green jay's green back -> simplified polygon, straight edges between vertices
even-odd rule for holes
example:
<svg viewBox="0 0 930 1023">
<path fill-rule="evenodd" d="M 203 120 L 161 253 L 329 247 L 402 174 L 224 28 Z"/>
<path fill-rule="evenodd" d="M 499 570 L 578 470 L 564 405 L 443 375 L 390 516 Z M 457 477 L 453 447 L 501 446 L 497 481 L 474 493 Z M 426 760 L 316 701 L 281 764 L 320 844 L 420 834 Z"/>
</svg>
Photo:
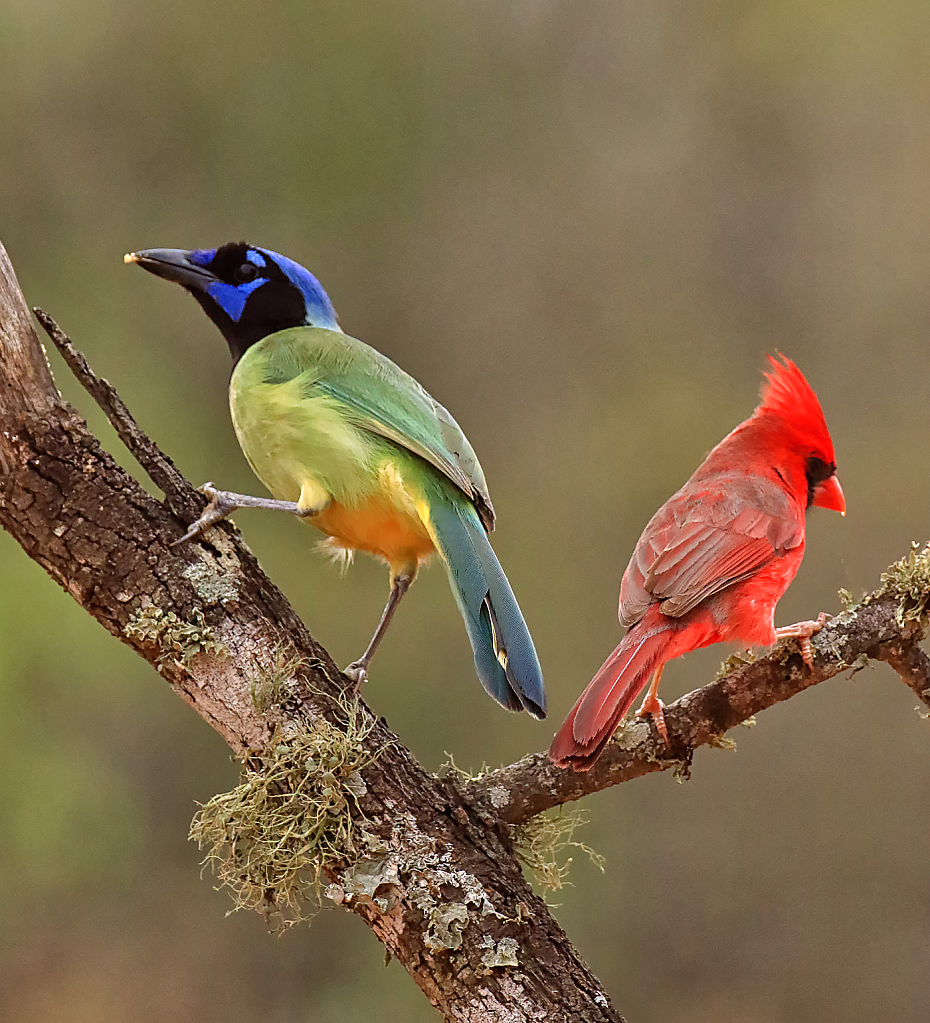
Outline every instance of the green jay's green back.
<svg viewBox="0 0 930 1023">
<path fill-rule="evenodd" d="M 132 258 L 163 276 L 180 277 L 174 268 L 182 256 L 189 279 L 181 280 L 223 331 L 237 360 L 230 384 L 230 406 L 237 437 L 249 463 L 271 493 L 282 502 L 296 502 L 298 513 L 327 535 L 329 546 L 350 554 L 360 549 L 383 559 L 390 567 L 393 588 L 409 585 L 421 563 L 437 551 L 442 558 L 473 649 L 478 676 L 486 690 L 505 707 L 545 716 L 545 694 L 537 656 L 521 612 L 486 535 L 494 526 L 494 514 L 482 468 L 468 440 L 448 411 L 387 357 L 340 330 L 325 294 L 307 270 L 276 254 L 240 244 L 230 260 L 229 247 L 177 255 L 178 250 L 150 250 Z M 274 315 L 289 302 L 300 325 L 289 325 Z M 400 597 L 393 595 L 368 656 L 372 652 Z"/>
<path fill-rule="evenodd" d="M 297 477 L 310 477 L 332 500 L 353 506 L 384 488 L 383 475 L 378 470 L 386 462 L 405 465 L 409 478 L 427 480 L 438 475 L 473 504 L 488 529 L 493 529 L 494 514 L 482 469 L 469 442 L 451 415 L 405 372 L 368 345 L 339 331 L 301 326 L 273 334 L 249 348 L 235 368 L 230 385 L 230 405 L 237 436 L 254 471 L 277 497 L 294 499 Z"/>
</svg>

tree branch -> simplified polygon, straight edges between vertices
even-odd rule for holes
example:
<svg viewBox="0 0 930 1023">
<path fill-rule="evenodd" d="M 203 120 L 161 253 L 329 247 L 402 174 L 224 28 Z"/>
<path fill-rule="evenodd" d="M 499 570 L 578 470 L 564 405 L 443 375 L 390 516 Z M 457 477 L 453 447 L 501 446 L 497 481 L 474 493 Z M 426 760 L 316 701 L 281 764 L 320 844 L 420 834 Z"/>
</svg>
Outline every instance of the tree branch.
<svg viewBox="0 0 930 1023">
<path fill-rule="evenodd" d="M 870 654 L 875 658 L 886 662 L 895 670 L 926 706 L 930 707 L 930 658 L 919 646 L 898 636 L 877 646 Z"/>
<path fill-rule="evenodd" d="M 171 508 L 149 496 L 104 450 L 58 393 L 5 252 L 0 245 L 0 525 L 103 626 L 156 667 L 167 683 L 219 732 L 254 774 L 309 738 L 346 729 L 345 678 L 262 571 L 233 526 L 224 523 L 199 542 L 171 547 L 183 529 Z M 343 786 L 344 811 L 369 845 L 343 846 L 340 855 L 325 862 L 337 901 L 357 912 L 447 1020 L 475 1022 L 544 1020 L 598 1023 L 622 1020 L 541 899 L 533 894 L 514 855 L 508 829 L 474 811 L 453 786 L 425 772 L 392 733 L 361 704 L 354 724 L 361 770 Z M 92 388 L 182 515 L 189 511 L 184 482 L 143 436 L 114 396 L 76 356 L 71 359 L 84 382 Z M 305 757 L 292 765 L 305 782 L 327 777 Z"/>
<path fill-rule="evenodd" d="M 206 503 L 193 489 L 174 464 L 140 428 L 116 391 L 106 380 L 96 375 L 83 354 L 78 351 L 53 318 L 36 306 L 33 311 L 43 328 L 55 345 L 73 374 L 99 406 L 126 447 L 155 484 L 163 491 L 170 509 L 185 520 L 194 521 Z"/>
<path fill-rule="evenodd" d="M 814 670 L 806 668 L 793 641 L 779 646 L 772 654 L 739 668 L 679 699 L 664 710 L 671 744 L 667 748 L 647 721 L 630 719 L 588 773 L 555 767 L 544 752 L 532 754 L 511 765 L 488 773 L 465 786 L 468 796 L 483 805 L 490 806 L 509 824 L 519 824 L 548 809 L 640 776 L 670 769 L 689 771 L 695 748 L 718 743 L 726 732 L 765 710 L 847 670 L 861 669 L 869 657 L 887 661 L 926 704 L 930 705 L 930 660 L 918 646 L 923 634 L 923 614 L 930 590 L 926 550 L 917 566 L 917 587 L 899 587 L 895 569 L 915 559 L 914 553 L 887 572 L 883 586 L 856 606 L 831 619 L 813 639 Z"/>
</svg>

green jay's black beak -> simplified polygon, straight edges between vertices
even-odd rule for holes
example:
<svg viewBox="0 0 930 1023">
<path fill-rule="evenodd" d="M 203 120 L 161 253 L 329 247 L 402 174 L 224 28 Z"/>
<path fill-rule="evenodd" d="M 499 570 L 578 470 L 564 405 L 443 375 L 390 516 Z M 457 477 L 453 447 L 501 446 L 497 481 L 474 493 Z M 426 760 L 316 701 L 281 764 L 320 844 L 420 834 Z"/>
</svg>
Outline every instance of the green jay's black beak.
<svg viewBox="0 0 930 1023">
<path fill-rule="evenodd" d="M 124 257 L 124 262 L 137 264 L 157 276 L 179 284 L 188 289 L 198 291 L 204 291 L 210 283 L 216 282 L 217 278 L 206 269 L 190 261 L 190 251 L 176 249 L 150 249 L 127 253 Z"/>
</svg>

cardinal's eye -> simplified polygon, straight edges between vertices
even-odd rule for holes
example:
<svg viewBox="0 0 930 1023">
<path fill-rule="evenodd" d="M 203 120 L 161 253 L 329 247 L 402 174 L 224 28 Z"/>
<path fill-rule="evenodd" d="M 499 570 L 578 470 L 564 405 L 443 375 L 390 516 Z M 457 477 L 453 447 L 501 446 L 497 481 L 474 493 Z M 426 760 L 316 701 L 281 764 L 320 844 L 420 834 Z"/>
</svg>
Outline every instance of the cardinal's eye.
<svg viewBox="0 0 930 1023">
<path fill-rule="evenodd" d="M 247 261 L 238 266 L 234 273 L 234 279 L 237 284 L 247 283 L 255 279 L 259 272 L 258 268 L 252 263 Z"/>
<path fill-rule="evenodd" d="M 836 472 L 836 468 L 835 464 L 828 463 L 822 459 L 816 456 L 812 456 L 807 459 L 806 468 L 806 474 L 809 486 L 814 487 L 832 476 Z"/>
</svg>

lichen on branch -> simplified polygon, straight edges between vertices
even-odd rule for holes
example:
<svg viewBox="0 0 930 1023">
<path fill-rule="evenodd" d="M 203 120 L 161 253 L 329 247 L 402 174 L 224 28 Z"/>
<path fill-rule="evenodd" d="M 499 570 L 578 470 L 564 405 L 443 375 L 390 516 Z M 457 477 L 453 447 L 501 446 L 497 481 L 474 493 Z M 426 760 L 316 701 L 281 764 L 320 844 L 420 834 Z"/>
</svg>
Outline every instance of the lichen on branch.
<svg viewBox="0 0 930 1023">
<path fill-rule="evenodd" d="M 159 649 L 156 664 L 160 671 L 169 663 L 177 667 L 187 667 L 198 654 L 209 651 L 220 657 L 228 656 L 228 650 L 216 639 L 212 628 L 207 624 L 201 611 L 197 609 L 192 613 L 193 621 L 184 621 L 173 611 L 165 611 L 153 604 L 146 604 L 137 611 L 123 629 L 125 635 L 134 640 L 155 645 Z"/>
<path fill-rule="evenodd" d="M 896 620 L 902 628 L 909 622 L 915 622 L 926 625 L 925 619 L 930 598 L 930 542 L 922 548 L 918 542 L 912 542 L 910 552 L 890 566 L 881 576 L 881 587 L 875 593 L 864 598 L 860 605 L 866 605 L 878 597 L 889 594 L 898 598 Z"/>
<path fill-rule="evenodd" d="M 573 857 L 565 854 L 573 850 L 584 854 L 603 874 L 606 864 L 605 858 L 590 846 L 574 838 L 576 829 L 588 823 L 588 812 L 585 808 L 561 806 L 549 814 L 539 814 L 512 828 L 513 839 L 517 857 L 530 871 L 537 884 L 550 891 L 558 891 L 567 885 Z"/>
<path fill-rule="evenodd" d="M 189 836 L 205 854 L 203 864 L 233 896 L 233 910 L 250 909 L 262 912 L 272 930 L 280 931 L 315 914 L 319 907 L 325 869 L 353 867 L 366 852 L 372 838 L 358 802 L 367 790 L 360 772 L 377 758 L 365 748 L 374 723 L 362 712 L 357 698 L 343 702 L 345 722 L 340 728 L 320 718 L 311 730 L 276 738 L 262 755 L 244 762 L 239 786 L 204 803 L 193 819 Z"/>
</svg>

